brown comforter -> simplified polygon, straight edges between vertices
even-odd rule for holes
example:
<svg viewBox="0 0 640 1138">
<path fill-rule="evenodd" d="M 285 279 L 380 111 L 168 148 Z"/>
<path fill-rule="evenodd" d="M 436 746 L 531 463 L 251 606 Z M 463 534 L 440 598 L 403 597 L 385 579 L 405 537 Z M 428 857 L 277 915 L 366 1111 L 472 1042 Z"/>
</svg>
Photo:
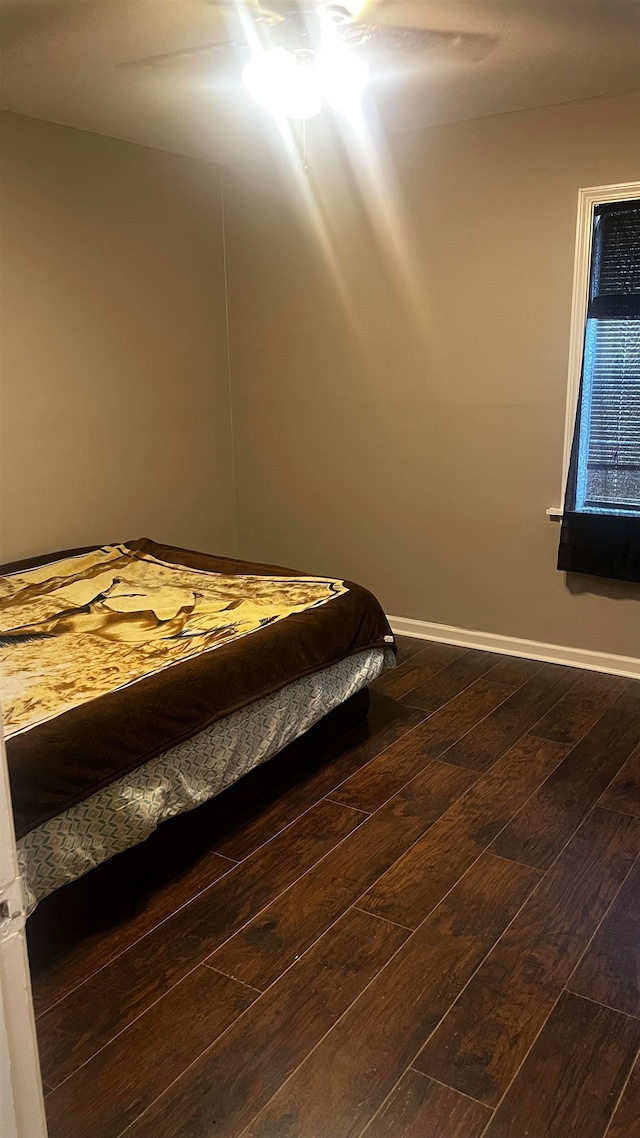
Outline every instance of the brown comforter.
<svg viewBox="0 0 640 1138">
<path fill-rule="evenodd" d="M 348 581 L 314 577 L 287 569 L 218 558 L 141 539 L 119 545 L 67 551 L 4 567 L 0 581 L 0 664 L 11 790 L 18 837 L 168 748 L 206 728 L 215 721 L 305 675 L 331 665 L 357 651 L 389 643 L 390 630 L 380 606 L 371 593 Z"/>
</svg>

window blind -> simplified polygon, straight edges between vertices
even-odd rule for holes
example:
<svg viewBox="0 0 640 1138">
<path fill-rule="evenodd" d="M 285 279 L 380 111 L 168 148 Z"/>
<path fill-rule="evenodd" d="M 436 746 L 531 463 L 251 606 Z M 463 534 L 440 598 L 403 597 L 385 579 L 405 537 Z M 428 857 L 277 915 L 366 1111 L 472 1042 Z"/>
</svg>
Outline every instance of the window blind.
<svg viewBox="0 0 640 1138">
<path fill-rule="evenodd" d="M 585 396 L 581 434 L 576 507 L 582 510 L 640 511 L 640 320 L 620 320 L 596 320 L 587 332 L 585 356 Z"/>
<path fill-rule="evenodd" d="M 559 568 L 630 580 L 640 580 L 640 199 L 601 205 L 595 208 L 589 295 L 580 393 L 560 543 Z"/>
</svg>

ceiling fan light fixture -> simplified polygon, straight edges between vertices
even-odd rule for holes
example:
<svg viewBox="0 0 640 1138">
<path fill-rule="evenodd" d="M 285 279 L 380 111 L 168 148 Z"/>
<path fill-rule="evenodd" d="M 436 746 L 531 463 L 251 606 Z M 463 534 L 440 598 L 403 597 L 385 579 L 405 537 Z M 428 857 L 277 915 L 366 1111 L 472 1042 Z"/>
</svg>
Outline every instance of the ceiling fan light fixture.
<svg viewBox="0 0 640 1138">
<path fill-rule="evenodd" d="M 315 68 L 311 62 L 282 47 L 272 47 L 258 54 L 243 68 L 242 77 L 245 87 L 255 100 L 273 112 L 289 118 L 304 119 L 313 117 L 322 111 L 323 100 Z"/>
</svg>

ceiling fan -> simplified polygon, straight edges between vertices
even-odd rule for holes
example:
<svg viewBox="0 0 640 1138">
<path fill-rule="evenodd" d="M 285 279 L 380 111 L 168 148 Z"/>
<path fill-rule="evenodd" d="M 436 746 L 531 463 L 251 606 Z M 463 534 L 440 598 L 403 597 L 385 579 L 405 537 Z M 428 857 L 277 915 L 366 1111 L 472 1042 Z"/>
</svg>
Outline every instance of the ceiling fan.
<svg viewBox="0 0 640 1138">
<path fill-rule="evenodd" d="M 230 10 L 239 21 L 239 36 L 233 38 L 128 61 L 124 67 L 157 67 L 231 49 L 250 52 L 251 57 L 242 70 L 244 85 L 258 102 L 290 118 L 308 118 L 318 113 L 326 102 L 342 111 L 358 100 L 369 79 L 367 58 L 384 53 L 431 53 L 449 56 L 465 63 L 478 62 L 487 56 L 497 42 L 498 36 L 468 31 L 432 29 L 391 22 L 386 11 L 384 21 L 375 22 L 375 10 L 394 8 L 399 0 L 382 0 L 362 5 L 360 15 L 345 4 L 312 0 L 211 0 L 218 8 Z"/>
</svg>

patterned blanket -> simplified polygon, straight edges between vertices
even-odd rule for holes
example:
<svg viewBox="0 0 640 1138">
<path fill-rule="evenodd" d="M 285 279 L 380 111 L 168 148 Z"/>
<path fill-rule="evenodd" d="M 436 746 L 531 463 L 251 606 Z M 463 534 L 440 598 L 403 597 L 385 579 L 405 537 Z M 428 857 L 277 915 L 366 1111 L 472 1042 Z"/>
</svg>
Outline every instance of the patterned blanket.
<svg viewBox="0 0 640 1138">
<path fill-rule="evenodd" d="M 19 837 L 150 759 L 248 704 L 366 648 L 381 647 L 394 639 L 376 598 L 356 584 L 275 567 L 218 558 L 142 540 L 64 552 L 5 567 L 0 578 L 0 687 L 16 828 Z"/>
</svg>

